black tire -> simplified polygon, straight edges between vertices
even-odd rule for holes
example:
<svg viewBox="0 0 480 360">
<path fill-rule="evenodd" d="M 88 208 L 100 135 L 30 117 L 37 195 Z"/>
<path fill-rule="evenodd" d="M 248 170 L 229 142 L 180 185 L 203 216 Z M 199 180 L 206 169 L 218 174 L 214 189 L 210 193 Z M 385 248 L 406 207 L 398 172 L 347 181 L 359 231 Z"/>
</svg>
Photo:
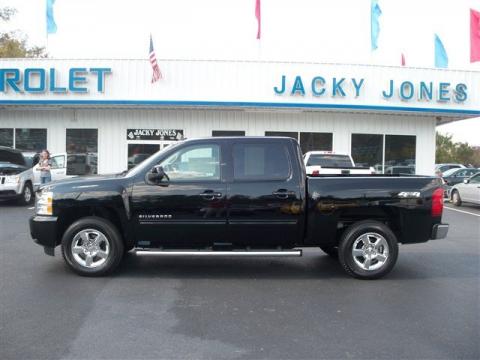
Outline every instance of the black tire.
<svg viewBox="0 0 480 360">
<path fill-rule="evenodd" d="M 452 200 L 453 205 L 457 206 L 461 206 L 462 205 L 462 201 L 459 193 L 458 190 L 453 190 L 452 193 L 451 198 L 451 202 Z"/>
<path fill-rule="evenodd" d="M 334 246 L 328 246 L 324 245 L 319 248 L 324 252 L 331 257 L 335 259 L 338 259 L 338 247 Z"/>
<path fill-rule="evenodd" d="M 33 203 L 34 199 L 34 194 L 32 185 L 30 182 L 26 182 L 23 188 L 23 189 L 22 193 L 18 199 L 18 203 L 21 205 L 28 205 Z"/>
<path fill-rule="evenodd" d="M 94 277 L 107 275 L 114 271 L 120 263 L 124 254 L 124 246 L 122 238 L 117 228 L 109 221 L 105 219 L 97 217 L 85 217 L 76 221 L 68 227 L 63 236 L 61 241 L 62 255 L 67 265 L 75 272 L 80 275 Z M 76 258 L 73 252 L 72 242 L 77 238 L 75 237 L 88 229 L 95 230 L 89 234 L 102 234 L 106 240 L 104 243 L 104 250 L 108 242 L 108 250 L 103 252 L 109 254 L 103 257 L 104 262 L 94 268 L 86 266 L 89 264 L 81 264 Z M 97 259 L 97 262 L 101 262 L 100 256 L 95 255 L 92 259 Z M 85 254 L 80 253 L 78 256 L 87 258 Z"/>
<path fill-rule="evenodd" d="M 383 277 L 391 271 L 397 261 L 398 255 L 398 243 L 395 234 L 384 224 L 377 221 L 368 220 L 352 224 L 344 233 L 341 238 L 338 249 L 339 256 L 339 260 L 342 266 L 347 273 L 352 276 L 359 279 L 377 279 Z M 377 254 L 369 263 L 371 262 L 372 269 L 367 270 L 361 267 L 360 263 L 362 258 L 366 264 L 368 255 L 364 257 L 353 256 L 353 247 L 356 241 L 360 241 L 357 246 L 361 245 L 364 240 L 360 240 L 360 236 L 368 234 L 368 237 L 376 240 L 374 244 L 382 238 L 386 241 L 387 247 L 382 246 L 380 247 L 383 252 L 379 251 L 378 256 L 384 257 L 386 248 L 388 253 L 382 265 L 380 260 L 377 260 Z M 379 268 L 375 269 L 376 266 L 380 266 Z M 356 248 L 360 251 L 364 250 Z M 384 243 L 382 239 L 381 243 Z"/>
</svg>

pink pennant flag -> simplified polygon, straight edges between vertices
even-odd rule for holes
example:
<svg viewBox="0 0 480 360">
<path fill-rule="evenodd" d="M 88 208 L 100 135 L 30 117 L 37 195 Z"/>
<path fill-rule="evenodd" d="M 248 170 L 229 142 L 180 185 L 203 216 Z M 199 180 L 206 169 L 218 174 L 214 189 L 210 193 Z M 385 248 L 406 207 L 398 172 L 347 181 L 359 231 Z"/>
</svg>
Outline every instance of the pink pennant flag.
<svg viewBox="0 0 480 360">
<path fill-rule="evenodd" d="M 470 62 L 480 61 L 480 12 L 470 9 Z"/>
<path fill-rule="evenodd" d="M 258 25 L 257 32 L 257 37 L 255 38 L 260 39 L 261 37 L 261 4 L 260 0 L 256 0 L 255 12 L 255 16 L 257 20 Z"/>
</svg>

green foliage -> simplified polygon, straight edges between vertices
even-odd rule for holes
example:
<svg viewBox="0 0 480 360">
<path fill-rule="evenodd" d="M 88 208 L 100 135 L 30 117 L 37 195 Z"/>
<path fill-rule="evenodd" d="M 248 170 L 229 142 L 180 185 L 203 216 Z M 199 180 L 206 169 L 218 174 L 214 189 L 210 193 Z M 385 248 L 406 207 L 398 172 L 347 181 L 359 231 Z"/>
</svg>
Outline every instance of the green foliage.
<svg viewBox="0 0 480 360">
<path fill-rule="evenodd" d="M 443 135 L 437 132 L 436 135 L 436 163 L 459 163 L 467 165 L 471 164 L 475 166 L 480 166 L 480 157 L 479 151 L 474 149 L 467 143 L 457 142 L 453 142 L 451 134 Z"/>
<path fill-rule="evenodd" d="M 35 46 L 31 47 L 28 46 L 26 37 L 21 32 L 15 31 L 9 32 L 0 32 L 0 58 L 8 58 L 47 57 L 44 47 Z M 9 21 L 12 16 L 17 12 L 14 8 L 5 7 L 0 9 L 0 24 Z"/>
</svg>

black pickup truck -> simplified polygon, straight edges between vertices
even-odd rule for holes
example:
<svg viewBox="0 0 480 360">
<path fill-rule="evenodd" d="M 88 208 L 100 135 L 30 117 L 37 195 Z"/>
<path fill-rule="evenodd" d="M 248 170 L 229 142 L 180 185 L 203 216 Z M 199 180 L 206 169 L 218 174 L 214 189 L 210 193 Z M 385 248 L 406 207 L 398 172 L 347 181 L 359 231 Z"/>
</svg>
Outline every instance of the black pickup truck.
<svg viewBox="0 0 480 360">
<path fill-rule="evenodd" d="M 228 137 L 186 140 L 160 151 L 127 172 L 115 175 L 74 178 L 52 183 L 40 189 L 36 197 L 36 213 L 30 220 L 31 237 L 44 248 L 46 254 L 54 255 L 54 248 L 60 244 L 65 262 L 79 275 L 96 276 L 108 274 L 118 266 L 126 252 L 133 249 L 138 256 L 301 256 L 302 248 L 319 247 L 331 256 L 337 257 L 347 273 L 357 278 L 372 279 L 386 275 L 393 267 L 398 257 L 398 244 L 418 243 L 446 237 L 449 225 L 441 223 L 443 207 L 443 189 L 439 179 L 432 177 L 408 176 L 343 176 L 307 177 L 298 143 L 294 139 L 278 137 Z"/>
</svg>

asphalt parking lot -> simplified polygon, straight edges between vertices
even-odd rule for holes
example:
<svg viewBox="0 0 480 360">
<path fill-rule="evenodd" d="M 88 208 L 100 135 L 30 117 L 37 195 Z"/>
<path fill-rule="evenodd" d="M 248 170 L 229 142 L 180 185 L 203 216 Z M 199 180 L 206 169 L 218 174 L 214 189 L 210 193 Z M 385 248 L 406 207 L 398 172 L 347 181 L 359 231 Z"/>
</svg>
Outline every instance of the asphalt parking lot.
<svg viewBox="0 0 480 360">
<path fill-rule="evenodd" d="M 478 359 L 480 332 L 480 207 L 460 207 L 471 214 L 448 209 L 444 213 L 444 221 L 451 224 L 449 238 L 418 245 L 401 246 L 397 266 L 388 277 L 375 281 L 361 281 L 347 277 L 337 263 L 319 250 L 306 250 L 304 258 L 260 259 L 176 258 L 139 258 L 129 253 L 119 271 L 109 278 L 81 278 L 67 270 L 59 253 L 55 258 L 44 255 L 43 250 L 30 239 L 27 220 L 33 210 L 8 204 L 0 204 L 0 359 L 144 359 L 299 359 L 338 358 L 377 359 L 383 358 Z"/>
</svg>

